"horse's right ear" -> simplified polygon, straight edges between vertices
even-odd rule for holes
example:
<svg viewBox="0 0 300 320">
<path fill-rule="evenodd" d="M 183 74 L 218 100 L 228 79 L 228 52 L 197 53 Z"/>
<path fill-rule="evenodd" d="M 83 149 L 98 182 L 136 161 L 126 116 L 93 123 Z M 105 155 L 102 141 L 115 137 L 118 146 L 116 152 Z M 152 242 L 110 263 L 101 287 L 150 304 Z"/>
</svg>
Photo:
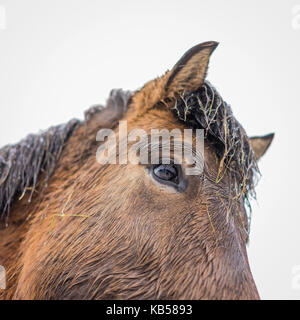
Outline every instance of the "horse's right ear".
<svg viewBox="0 0 300 320">
<path fill-rule="evenodd" d="M 203 83 L 207 73 L 209 59 L 211 54 L 218 45 L 218 42 L 210 41 L 196 45 L 186 52 L 182 57 L 168 73 L 168 79 L 165 87 L 166 93 L 168 97 L 172 97 L 176 93 L 180 93 L 193 91 L 199 88 Z"/>
</svg>

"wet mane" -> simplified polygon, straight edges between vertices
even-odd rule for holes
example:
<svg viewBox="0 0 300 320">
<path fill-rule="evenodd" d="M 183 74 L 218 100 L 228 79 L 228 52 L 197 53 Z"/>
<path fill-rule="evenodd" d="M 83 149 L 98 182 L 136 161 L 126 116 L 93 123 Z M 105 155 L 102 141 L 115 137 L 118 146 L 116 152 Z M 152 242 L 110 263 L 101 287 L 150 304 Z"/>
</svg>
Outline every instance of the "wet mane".
<svg viewBox="0 0 300 320">
<path fill-rule="evenodd" d="M 26 138 L 15 144 L 3 146 L 0 150 L 0 218 L 2 219 L 7 217 L 11 207 L 12 203 L 17 195 L 22 196 L 26 191 L 30 191 L 30 198 L 31 198 L 41 172 L 45 172 L 45 184 L 47 184 L 48 179 L 54 171 L 64 145 L 72 134 L 81 121 L 74 119 L 65 124 L 51 127 L 49 129 L 38 134 L 29 134 Z"/>
<path fill-rule="evenodd" d="M 247 134 L 241 125 L 233 115 L 231 108 L 222 98 L 215 88 L 206 80 L 199 89 L 193 92 L 180 95 L 175 101 L 173 109 L 179 120 L 194 128 L 205 129 L 205 137 L 215 150 L 219 159 L 220 163 L 217 182 L 221 180 L 226 171 L 229 171 L 230 175 L 233 179 L 232 183 L 237 198 L 243 197 L 247 201 L 250 195 L 255 198 L 255 192 L 256 178 L 259 174 L 259 170 Z"/>
<path fill-rule="evenodd" d="M 15 144 L 10 144 L 5 146 L 0 149 L 0 221 L 6 224 L 11 207 L 15 199 L 23 197 L 26 192 L 30 192 L 29 202 L 42 174 L 44 174 L 44 185 L 46 188 L 49 177 L 54 173 L 55 169 L 65 145 L 69 139 L 80 125 L 87 123 L 90 119 L 101 113 L 105 116 L 104 110 L 107 110 L 117 118 L 123 116 L 126 111 L 128 101 L 131 96 L 131 92 L 118 89 L 112 90 L 105 106 L 101 105 L 97 105 L 93 106 L 84 112 L 84 121 L 73 119 L 64 124 L 53 126 L 48 129 L 37 134 L 30 134 L 19 142 Z"/>
</svg>

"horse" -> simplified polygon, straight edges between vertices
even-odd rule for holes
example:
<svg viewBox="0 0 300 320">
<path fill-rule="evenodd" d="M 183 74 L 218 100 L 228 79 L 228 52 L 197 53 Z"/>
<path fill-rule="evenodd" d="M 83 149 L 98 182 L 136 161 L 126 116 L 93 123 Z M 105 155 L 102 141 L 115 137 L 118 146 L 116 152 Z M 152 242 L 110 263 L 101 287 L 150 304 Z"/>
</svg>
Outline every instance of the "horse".
<svg viewBox="0 0 300 320">
<path fill-rule="evenodd" d="M 262 136 L 248 137 L 244 129 L 234 116 L 230 107 L 206 78 L 209 60 L 218 43 L 210 41 L 195 46 L 186 52 L 173 68 L 135 91 L 112 90 L 105 106 L 96 105 L 87 110 L 83 121 L 75 119 L 37 134 L 31 134 L 17 144 L 4 146 L 0 151 L 0 265 L 6 269 L 7 288 L 0 290 L 1 299 L 184 299 L 260 299 L 249 265 L 246 248 L 248 240 L 251 211 L 249 199 L 255 198 L 255 187 L 260 176 L 258 162 L 271 144 L 274 134 Z M 185 161 L 176 163 L 171 154 L 168 164 L 163 158 L 154 164 L 124 162 L 100 164 L 96 156 L 101 146 L 106 148 L 107 137 L 101 141 L 95 138 L 100 129 L 107 128 L 118 138 L 121 121 L 126 121 L 127 130 L 142 129 L 149 137 L 152 130 L 201 130 L 204 139 L 197 140 L 203 151 L 203 166 L 199 174 L 188 175 L 185 170 L 194 165 Z M 129 156 L 130 150 L 126 149 L 125 156 Z M 118 146 L 115 153 L 120 154 Z"/>
</svg>

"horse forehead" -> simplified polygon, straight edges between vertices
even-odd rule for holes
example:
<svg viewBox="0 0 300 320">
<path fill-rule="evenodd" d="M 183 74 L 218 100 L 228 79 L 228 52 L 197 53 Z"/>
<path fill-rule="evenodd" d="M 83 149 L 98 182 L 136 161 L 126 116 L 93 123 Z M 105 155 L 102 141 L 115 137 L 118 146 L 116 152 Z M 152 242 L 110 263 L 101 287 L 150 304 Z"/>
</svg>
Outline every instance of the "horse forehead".
<svg viewBox="0 0 300 320">
<path fill-rule="evenodd" d="M 182 131 L 190 127 L 184 123 L 180 122 L 174 115 L 173 111 L 166 109 L 162 109 L 158 110 L 156 109 L 152 109 L 147 112 L 142 118 L 134 119 L 128 119 L 128 129 L 142 129 L 148 132 L 154 129 L 162 130 L 165 129 L 170 131 L 174 129 L 178 129 Z"/>
</svg>

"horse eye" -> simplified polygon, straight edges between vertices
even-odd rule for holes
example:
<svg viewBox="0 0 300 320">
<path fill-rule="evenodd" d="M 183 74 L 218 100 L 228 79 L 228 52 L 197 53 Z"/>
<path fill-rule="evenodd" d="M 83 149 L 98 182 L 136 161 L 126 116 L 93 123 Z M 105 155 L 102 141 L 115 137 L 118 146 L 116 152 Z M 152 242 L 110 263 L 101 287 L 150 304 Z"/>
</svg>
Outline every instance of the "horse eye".
<svg viewBox="0 0 300 320">
<path fill-rule="evenodd" d="M 154 175 L 158 178 L 162 180 L 169 181 L 174 181 L 178 175 L 178 172 L 175 166 L 176 165 L 168 164 L 161 164 L 157 166 L 153 169 L 153 171 Z"/>
<path fill-rule="evenodd" d="M 177 164 L 171 164 L 173 163 L 169 164 L 160 164 L 151 166 L 150 171 L 150 173 L 155 180 L 161 184 L 162 184 L 173 187 L 176 191 L 180 192 L 184 192 L 186 190 L 187 186 L 187 180 L 185 180 L 184 175 L 183 175 L 181 166 Z"/>
</svg>

